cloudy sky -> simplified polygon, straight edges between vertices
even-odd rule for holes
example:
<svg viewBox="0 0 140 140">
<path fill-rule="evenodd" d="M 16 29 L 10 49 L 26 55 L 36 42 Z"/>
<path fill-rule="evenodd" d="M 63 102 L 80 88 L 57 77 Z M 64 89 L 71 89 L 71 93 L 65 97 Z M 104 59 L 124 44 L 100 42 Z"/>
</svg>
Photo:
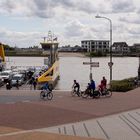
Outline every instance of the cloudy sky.
<svg viewBox="0 0 140 140">
<path fill-rule="evenodd" d="M 57 36 L 60 43 L 60 46 L 69 44 L 73 46 L 77 44 L 80 45 L 82 40 L 89 39 L 109 39 L 109 21 L 104 19 L 98 19 L 94 17 L 98 14 L 106 17 L 111 18 L 113 25 L 113 42 L 118 41 L 126 41 L 130 46 L 134 43 L 140 43 L 140 0 L 0 0 L 0 42 L 13 46 L 24 47 L 28 47 L 34 45 L 38 45 L 42 41 L 42 37 L 47 36 L 49 29 Z"/>
</svg>

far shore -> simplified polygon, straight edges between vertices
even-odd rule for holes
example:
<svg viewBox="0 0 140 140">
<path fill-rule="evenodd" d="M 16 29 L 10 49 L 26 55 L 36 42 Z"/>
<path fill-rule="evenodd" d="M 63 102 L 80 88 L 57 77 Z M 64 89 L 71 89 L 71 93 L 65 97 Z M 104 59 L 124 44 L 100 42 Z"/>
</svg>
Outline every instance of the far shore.
<svg viewBox="0 0 140 140">
<path fill-rule="evenodd" d="M 76 51 L 76 53 L 70 52 L 59 52 L 59 57 L 86 57 L 85 54 L 81 53 L 77 53 Z"/>
<path fill-rule="evenodd" d="M 58 55 L 60 57 L 86 57 L 84 53 L 72 52 L 59 52 Z M 20 55 L 6 55 L 6 57 L 45 57 L 42 55 L 36 55 L 30 54 L 32 55 L 23 54 L 25 55 L 22 54 Z"/>
</svg>

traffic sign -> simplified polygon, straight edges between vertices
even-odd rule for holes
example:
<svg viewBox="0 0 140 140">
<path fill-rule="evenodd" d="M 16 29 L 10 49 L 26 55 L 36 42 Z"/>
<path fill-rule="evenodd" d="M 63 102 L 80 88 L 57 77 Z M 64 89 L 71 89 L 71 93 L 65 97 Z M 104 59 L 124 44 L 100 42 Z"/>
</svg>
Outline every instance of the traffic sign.
<svg viewBox="0 0 140 140">
<path fill-rule="evenodd" d="M 84 65 L 99 65 L 99 62 L 83 62 Z"/>
<path fill-rule="evenodd" d="M 91 64 L 91 67 L 99 67 L 99 63 L 94 63 L 96 64 Z"/>
<path fill-rule="evenodd" d="M 108 62 L 108 66 L 111 67 L 113 66 L 113 62 Z"/>
</svg>

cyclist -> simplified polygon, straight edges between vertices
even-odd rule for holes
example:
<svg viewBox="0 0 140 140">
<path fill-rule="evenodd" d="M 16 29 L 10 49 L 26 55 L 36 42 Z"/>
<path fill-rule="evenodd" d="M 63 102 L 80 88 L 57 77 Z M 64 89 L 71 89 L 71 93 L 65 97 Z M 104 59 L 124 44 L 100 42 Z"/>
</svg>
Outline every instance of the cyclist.
<svg viewBox="0 0 140 140">
<path fill-rule="evenodd" d="M 104 90 L 105 88 L 106 90 L 107 81 L 105 77 L 104 76 L 102 80 L 101 81 L 101 85 L 100 83 L 99 87 L 102 93 Z"/>
<path fill-rule="evenodd" d="M 95 82 L 92 78 L 91 83 L 89 83 L 89 87 L 91 91 L 91 95 L 95 94 L 94 93 L 95 87 L 96 89 Z"/>
<path fill-rule="evenodd" d="M 72 89 L 73 87 L 75 92 L 76 90 L 77 95 L 80 96 L 79 93 L 80 87 L 79 83 L 75 80 L 74 79 L 74 83 L 72 87 Z"/>
<path fill-rule="evenodd" d="M 47 93 L 51 91 L 53 91 L 49 88 L 49 84 L 47 82 L 43 85 L 42 90 L 46 90 L 47 92 Z"/>
</svg>

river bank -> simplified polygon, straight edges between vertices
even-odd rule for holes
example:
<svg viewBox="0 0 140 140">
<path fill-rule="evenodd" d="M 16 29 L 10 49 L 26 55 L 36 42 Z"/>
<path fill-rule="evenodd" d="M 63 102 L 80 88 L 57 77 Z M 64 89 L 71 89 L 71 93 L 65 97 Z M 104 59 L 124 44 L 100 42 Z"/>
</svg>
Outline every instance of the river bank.
<svg viewBox="0 0 140 140">
<path fill-rule="evenodd" d="M 76 52 L 77 53 L 69 52 L 59 52 L 59 57 L 86 57 L 84 53 L 80 53 Z"/>
<path fill-rule="evenodd" d="M 76 52 L 59 52 L 58 55 L 60 57 L 88 57 L 91 55 L 86 54 L 88 53 Z M 12 54 L 6 53 L 6 57 L 45 57 L 45 56 L 41 54 L 43 53 L 30 53 L 26 54 L 28 53 L 22 54 L 18 54 L 10 53 Z M 112 54 L 113 57 L 138 57 L 138 55 L 134 54 L 128 55 L 116 54 Z M 109 54 L 105 56 L 96 56 L 98 55 L 94 56 L 92 55 L 91 57 L 97 58 L 95 57 L 99 58 L 97 57 L 109 57 L 110 55 Z"/>
</svg>

